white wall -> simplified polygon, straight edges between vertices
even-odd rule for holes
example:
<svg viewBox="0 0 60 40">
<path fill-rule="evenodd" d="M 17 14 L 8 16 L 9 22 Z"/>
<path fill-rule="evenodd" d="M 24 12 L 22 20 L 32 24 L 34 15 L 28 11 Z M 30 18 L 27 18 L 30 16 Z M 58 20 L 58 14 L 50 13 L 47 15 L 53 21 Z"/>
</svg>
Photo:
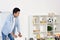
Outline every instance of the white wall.
<svg viewBox="0 0 60 40">
<path fill-rule="evenodd" d="M 37 15 L 35 14 L 40 15 L 46 15 L 50 12 L 55 12 L 53 13 L 59 14 L 60 12 L 60 0 L 0 0 L 0 10 L 3 11 L 13 11 L 11 10 L 15 7 L 19 7 L 21 9 L 20 20 L 21 25 L 20 23 L 21 27 L 21 31 L 23 35 L 24 38 L 25 36 L 28 37 L 28 16 L 31 15 Z M 21 40 L 23 40 L 22 38 Z"/>
</svg>

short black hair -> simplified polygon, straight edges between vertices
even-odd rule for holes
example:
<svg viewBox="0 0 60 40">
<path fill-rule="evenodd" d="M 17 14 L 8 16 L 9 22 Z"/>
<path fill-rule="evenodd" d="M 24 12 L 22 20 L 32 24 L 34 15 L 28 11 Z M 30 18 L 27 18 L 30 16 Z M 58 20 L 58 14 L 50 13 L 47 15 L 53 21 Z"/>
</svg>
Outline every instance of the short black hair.
<svg viewBox="0 0 60 40">
<path fill-rule="evenodd" d="M 20 12 L 20 9 L 16 7 L 16 8 L 13 9 L 13 14 L 18 12 L 19 10 Z"/>
</svg>

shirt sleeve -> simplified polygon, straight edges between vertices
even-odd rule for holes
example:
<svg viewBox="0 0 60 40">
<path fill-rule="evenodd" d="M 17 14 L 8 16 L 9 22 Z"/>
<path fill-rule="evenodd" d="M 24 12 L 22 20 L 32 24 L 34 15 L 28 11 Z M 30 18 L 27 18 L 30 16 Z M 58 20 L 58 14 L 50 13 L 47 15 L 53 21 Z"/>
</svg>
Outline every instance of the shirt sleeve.
<svg viewBox="0 0 60 40">
<path fill-rule="evenodd" d="M 9 32 L 10 34 L 13 30 L 15 23 L 14 19 L 10 18 L 9 22 L 8 20 L 9 28 Z"/>
<path fill-rule="evenodd" d="M 19 19 L 17 19 L 17 31 L 20 32 L 20 28 Z"/>
</svg>

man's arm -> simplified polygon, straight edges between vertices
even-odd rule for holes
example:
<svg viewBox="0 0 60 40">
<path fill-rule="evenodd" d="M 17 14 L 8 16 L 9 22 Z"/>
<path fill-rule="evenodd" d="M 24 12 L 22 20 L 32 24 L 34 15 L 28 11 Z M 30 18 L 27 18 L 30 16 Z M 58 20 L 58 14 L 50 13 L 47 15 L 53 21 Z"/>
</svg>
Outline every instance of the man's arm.
<svg viewBox="0 0 60 40">
<path fill-rule="evenodd" d="M 19 34 L 17 35 L 20 37 L 22 37 L 20 30 L 20 26 L 18 18 L 17 21 L 17 30 Z"/>
<path fill-rule="evenodd" d="M 9 30 L 8 29 L 9 33 L 11 33 L 14 27 L 12 16 L 10 15 L 7 20 L 8 20 L 7 23 L 8 28 Z"/>
<path fill-rule="evenodd" d="M 10 26 L 9 30 L 10 29 L 9 33 L 14 37 L 16 38 L 18 37 L 14 34 L 13 30 L 14 30 L 15 23 L 15 19 L 11 16 L 10 15 L 10 19 L 8 24 L 11 24 L 8 26 Z"/>
</svg>

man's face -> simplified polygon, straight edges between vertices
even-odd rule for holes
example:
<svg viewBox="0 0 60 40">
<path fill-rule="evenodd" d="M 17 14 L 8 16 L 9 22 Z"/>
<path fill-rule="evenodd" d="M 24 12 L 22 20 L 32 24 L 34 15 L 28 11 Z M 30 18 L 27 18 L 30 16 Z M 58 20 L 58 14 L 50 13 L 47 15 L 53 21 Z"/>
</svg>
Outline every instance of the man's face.
<svg viewBox="0 0 60 40">
<path fill-rule="evenodd" d="M 15 13 L 14 12 L 14 17 L 18 17 L 20 13 L 20 11 L 19 11 Z"/>
</svg>

